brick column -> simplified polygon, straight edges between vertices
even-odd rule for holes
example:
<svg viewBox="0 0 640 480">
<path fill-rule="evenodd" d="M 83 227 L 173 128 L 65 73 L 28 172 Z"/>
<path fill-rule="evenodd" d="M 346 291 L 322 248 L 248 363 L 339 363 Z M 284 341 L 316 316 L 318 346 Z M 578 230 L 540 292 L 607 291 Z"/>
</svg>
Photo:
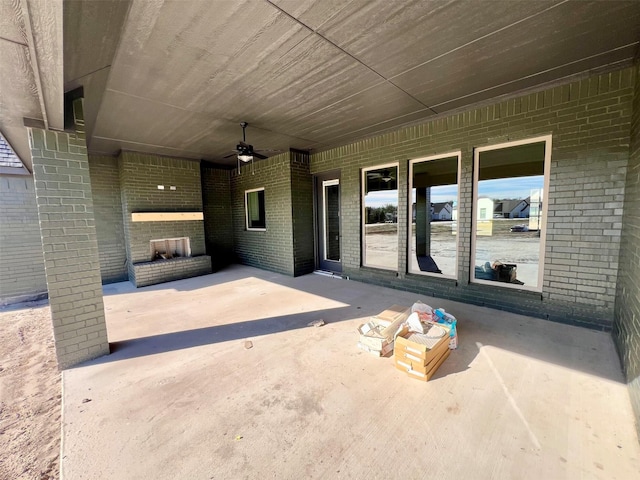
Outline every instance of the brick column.
<svg viewBox="0 0 640 480">
<path fill-rule="evenodd" d="M 40 230 L 44 254 L 45 269 L 58 365 L 62 369 L 109 353 L 102 290 L 89 169 L 83 122 L 79 119 L 76 134 L 47 131 L 35 128 L 29 129 Z"/>
</svg>

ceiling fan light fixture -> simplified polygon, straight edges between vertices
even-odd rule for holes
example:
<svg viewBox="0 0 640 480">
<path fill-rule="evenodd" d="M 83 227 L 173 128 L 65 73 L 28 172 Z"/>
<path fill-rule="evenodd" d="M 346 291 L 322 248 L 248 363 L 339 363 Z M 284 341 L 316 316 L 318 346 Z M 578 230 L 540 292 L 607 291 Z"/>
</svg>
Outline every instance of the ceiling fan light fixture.
<svg viewBox="0 0 640 480">
<path fill-rule="evenodd" d="M 384 182 L 388 182 L 392 180 L 392 178 L 389 172 L 390 171 L 385 171 L 384 170 L 383 175 L 381 178 Z"/>
<path fill-rule="evenodd" d="M 253 156 L 245 153 L 242 153 L 238 155 L 238 159 L 243 162 L 249 162 L 253 160 Z"/>
</svg>

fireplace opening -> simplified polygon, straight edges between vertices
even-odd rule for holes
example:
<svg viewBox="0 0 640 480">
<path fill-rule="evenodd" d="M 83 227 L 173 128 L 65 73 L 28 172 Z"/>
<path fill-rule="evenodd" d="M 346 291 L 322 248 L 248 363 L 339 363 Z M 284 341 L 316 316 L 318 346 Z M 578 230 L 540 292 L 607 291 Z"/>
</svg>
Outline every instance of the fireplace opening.
<svg viewBox="0 0 640 480">
<path fill-rule="evenodd" d="M 159 260 L 166 260 L 183 257 L 191 257 L 190 241 L 188 237 L 183 237 L 179 238 L 150 240 L 150 247 L 151 259 L 152 261 Z"/>
</svg>

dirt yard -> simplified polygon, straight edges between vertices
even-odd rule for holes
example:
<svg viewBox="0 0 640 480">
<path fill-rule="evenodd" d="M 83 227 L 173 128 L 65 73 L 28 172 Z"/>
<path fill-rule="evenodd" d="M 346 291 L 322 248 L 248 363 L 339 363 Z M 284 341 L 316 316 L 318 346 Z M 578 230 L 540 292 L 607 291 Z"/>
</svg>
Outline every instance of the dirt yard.
<svg viewBox="0 0 640 480">
<path fill-rule="evenodd" d="M 45 301 L 0 308 L 0 453 L 0 480 L 28 479 L 47 480 L 59 478 L 59 467 L 61 407 L 61 384 L 55 356 L 48 303 Z"/>
</svg>

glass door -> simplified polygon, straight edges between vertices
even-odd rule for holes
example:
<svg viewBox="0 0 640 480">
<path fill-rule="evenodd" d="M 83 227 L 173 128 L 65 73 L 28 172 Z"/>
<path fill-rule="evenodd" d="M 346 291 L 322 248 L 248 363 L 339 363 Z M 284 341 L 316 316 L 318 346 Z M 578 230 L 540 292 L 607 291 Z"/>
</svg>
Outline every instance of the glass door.
<svg viewBox="0 0 640 480">
<path fill-rule="evenodd" d="M 340 180 L 336 174 L 329 175 L 318 176 L 316 180 L 317 194 L 316 202 L 317 208 L 317 221 L 318 269 L 338 273 L 342 271 L 341 261 L 340 188 Z"/>
</svg>

